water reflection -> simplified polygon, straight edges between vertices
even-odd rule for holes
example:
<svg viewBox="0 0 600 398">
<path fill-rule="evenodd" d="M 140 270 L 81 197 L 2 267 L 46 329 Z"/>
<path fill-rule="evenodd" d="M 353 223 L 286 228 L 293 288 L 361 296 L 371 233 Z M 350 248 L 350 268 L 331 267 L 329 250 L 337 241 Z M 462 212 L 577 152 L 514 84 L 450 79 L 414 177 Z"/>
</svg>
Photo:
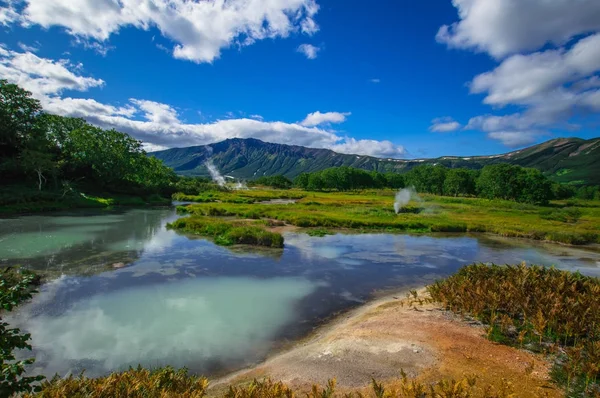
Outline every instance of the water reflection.
<svg viewBox="0 0 600 398">
<path fill-rule="evenodd" d="M 90 375 L 101 374 L 133 364 L 187 366 L 200 373 L 239 367 L 264 356 L 274 344 L 299 337 L 336 312 L 363 303 L 376 290 L 419 286 L 454 272 L 462 265 L 474 262 L 517 263 L 524 261 L 579 271 L 598 276 L 600 253 L 592 251 L 484 236 L 450 235 L 420 236 L 385 234 L 337 234 L 320 238 L 294 233 L 285 235 L 285 249 L 276 251 L 252 251 L 223 248 L 203 239 L 194 239 L 165 229 L 166 224 L 177 217 L 173 209 L 78 212 L 3 220 L 0 224 L 0 257 L 3 264 L 21 263 L 57 278 L 42 287 L 42 292 L 10 318 L 10 322 L 32 333 L 38 367 L 34 371 L 45 374 L 77 372 L 85 368 Z M 113 264 L 118 261 L 129 265 L 115 270 Z"/>
<path fill-rule="evenodd" d="M 236 277 L 218 277 L 214 278 L 197 278 L 130 288 L 85 298 L 59 309 L 46 307 L 55 304 L 54 295 L 61 289 L 68 289 L 74 281 L 63 278 L 45 291 L 42 297 L 20 311 L 20 322 L 33 334 L 37 360 L 35 371 L 46 374 L 78 373 L 85 369 L 88 376 L 94 376 L 141 363 L 150 367 L 169 364 L 177 367 L 188 366 L 197 371 L 210 371 L 210 366 L 226 366 L 233 361 L 250 361 L 258 359 L 268 348 L 268 344 L 280 328 L 294 319 L 294 303 L 315 290 L 315 284 L 300 278 L 276 278 L 265 280 Z"/>
</svg>

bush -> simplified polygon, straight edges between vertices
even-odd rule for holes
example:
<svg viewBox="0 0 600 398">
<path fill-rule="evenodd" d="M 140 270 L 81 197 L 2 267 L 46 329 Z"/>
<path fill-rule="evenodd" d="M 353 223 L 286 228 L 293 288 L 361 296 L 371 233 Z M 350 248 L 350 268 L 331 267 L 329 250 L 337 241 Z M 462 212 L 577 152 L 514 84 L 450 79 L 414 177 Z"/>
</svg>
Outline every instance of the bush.
<svg viewBox="0 0 600 398">
<path fill-rule="evenodd" d="M 17 361 L 14 354 L 14 350 L 31 350 L 29 334 L 24 334 L 17 328 L 12 328 L 0 319 L 0 364 L 1 368 L 0 379 L 0 397 L 7 397 L 15 394 L 38 391 L 40 387 L 35 384 L 45 378 L 43 376 L 31 377 L 23 376 L 26 366 L 33 364 L 35 359 L 29 359 Z M 31 287 L 39 281 L 35 275 L 27 271 L 16 270 L 10 267 L 0 271 L 0 303 L 2 310 L 11 311 L 21 303 L 31 298 L 33 293 L 37 292 Z"/>
<path fill-rule="evenodd" d="M 544 352 L 563 352 L 555 366 L 554 375 L 563 375 L 567 393 L 577 395 L 600 393 L 600 387 L 597 383 L 600 372 L 600 289 L 600 280 L 575 273 L 537 266 L 503 266 L 475 264 L 463 268 L 456 274 L 427 288 L 432 298 L 454 312 L 471 315 L 487 325 L 488 336 L 497 341 Z"/>
</svg>

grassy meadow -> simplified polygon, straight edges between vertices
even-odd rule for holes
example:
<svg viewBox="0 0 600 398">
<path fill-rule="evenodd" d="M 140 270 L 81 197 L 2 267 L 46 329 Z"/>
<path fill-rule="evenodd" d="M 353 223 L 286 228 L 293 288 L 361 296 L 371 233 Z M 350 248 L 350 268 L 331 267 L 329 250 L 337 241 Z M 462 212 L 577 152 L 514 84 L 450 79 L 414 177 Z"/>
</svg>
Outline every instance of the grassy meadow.
<svg viewBox="0 0 600 398">
<path fill-rule="evenodd" d="M 198 202 L 191 205 L 179 207 L 179 211 L 197 216 L 232 216 L 242 219 L 261 219 L 278 220 L 301 228 L 371 230 L 420 233 L 439 232 L 484 232 L 509 237 L 525 238 L 579 245 L 600 243 L 600 202 L 579 200 L 555 201 L 545 207 L 502 200 L 424 195 L 417 196 L 396 215 L 393 207 L 396 190 L 378 190 L 355 192 L 311 192 L 296 190 L 253 189 L 236 191 L 204 193 L 198 196 L 178 194 L 174 195 L 175 200 Z M 263 202 L 275 199 L 294 199 L 297 203 L 287 204 L 269 204 Z"/>
</svg>

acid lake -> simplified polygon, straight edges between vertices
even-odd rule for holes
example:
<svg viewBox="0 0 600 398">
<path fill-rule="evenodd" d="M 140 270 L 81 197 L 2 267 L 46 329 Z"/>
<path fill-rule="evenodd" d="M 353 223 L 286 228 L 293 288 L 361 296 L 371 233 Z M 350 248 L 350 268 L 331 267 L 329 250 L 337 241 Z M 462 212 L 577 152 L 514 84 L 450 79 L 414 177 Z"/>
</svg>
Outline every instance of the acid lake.
<svg viewBox="0 0 600 398">
<path fill-rule="evenodd" d="M 478 235 L 341 234 L 317 237 L 294 233 L 286 233 L 284 250 L 255 250 L 219 247 L 207 240 L 188 237 L 166 229 L 164 225 L 178 217 L 172 208 L 101 211 L 78 211 L 0 219 L 0 266 L 22 265 L 43 274 L 48 281 L 32 301 L 5 317 L 9 323 L 31 333 L 36 362 L 30 373 L 47 375 L 85 372 L 90 377 L 141 364 L 149 368 L 164 365 L 185 366 L 197 373 L 213 374 L 246 366 L 262 359 L 271 351 L 307 334 L 317 325 L 341 311 L 361 304 L 378 292 L 420 286 L 456 271 L 460 266 L 474 262 L 517 263 L 524 261 L 600 276 L 600 252 Z"/>
</svg>

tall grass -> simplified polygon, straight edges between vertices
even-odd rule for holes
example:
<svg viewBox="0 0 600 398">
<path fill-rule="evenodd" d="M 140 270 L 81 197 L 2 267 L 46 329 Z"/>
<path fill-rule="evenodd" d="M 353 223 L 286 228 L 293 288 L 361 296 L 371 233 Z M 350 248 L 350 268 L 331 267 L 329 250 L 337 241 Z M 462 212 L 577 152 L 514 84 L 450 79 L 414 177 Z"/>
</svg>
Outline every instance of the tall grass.
<svg viewBox="0 0 600 398">
<path fill-rule="evenodd" d="M 141 368 L 133 369 L 99 378 L 75 377 L 71 376 L 65 379 L 56 378 L 43 384 L 41 392 L 35 395 L 25 395 L 25 398 L 57 398 L 70 397 L 81 398 L 85 397 L 104 398 L 201 398 L 208 395 L 226 398 L 293 398 L 297 397 L 316 398 L 364 398 L 368 397 L 379 398 L 510 398 L 515 396 L 513 387 L 507 381 L 499 381 L 498 385 L 479 385 L 475 376 L 467 376 L 459 380 L 444 380 L 431 384 L 424 384 L 409 378 L 402 371 L 399 380 L 391 388 L 373 379 L 369 390 L 352 392 L 338 393 L 335 379 L 329 381 L 326 386 L 313 385 L 308 392 L 295 391 L 283 382 L 275 382 L 269 379 L 255 380 L 245 385 L 229 387 L 223 394 L 209 394 L 207 378 L 189 375 L 186 369 L 176 370 L 168 367 L 151 371 Z"/>
<path fill-rule="evenodd" d="M 76 377 L 72 375 L 63 379 L 57 377 L 42 384 L 42 391 L 36 395 L 26 395 L 25 397 L 53 398 L 64 397 L 82 398 L 86 397 L 103 398 L 164 398 L 168 397 L 179 398 L 200 398 L 205 396 L 209 381 L 203 377 L 189 375 L 186 369 L 176 370 L 170 367 L 150 370 L 139 367 L 122 372 L 113 373 L 108 376 L 100 378 L 89 378 L 82 375 Z"/>
<path fill-rule="evenodd" d="M 167 228 L 173 229 L 179 231 L 213 238 L 216 244 L 227 246 L 237 244 L 241 244 L 261 246 L 277 248 L 282 248 L 284 243 L 284 239 L 282 235 L 278 233 L 268 231 L 264 228 L 264 224 L 254 223 L 227 221 L 219 220 L 214 218 L 193 216 L 179 219 L 167 225 Z"/>
<path fill-rule="evenodd" d="M 555 355 L 556 363 L 553 372 L 554 379 L 563 384 L 570 395 L 581 395 L 598 396 L 600 392 L 599 378 L 600 374 L 600 280 L 575 273 L 537 266 L 488 266 L 481 263 L 462 268 L 457 274 L 427 287 L 432 299 L 451 311 L 472 316 L 487 324 L 488 337 L 499 342 Z"/>
</svg>

